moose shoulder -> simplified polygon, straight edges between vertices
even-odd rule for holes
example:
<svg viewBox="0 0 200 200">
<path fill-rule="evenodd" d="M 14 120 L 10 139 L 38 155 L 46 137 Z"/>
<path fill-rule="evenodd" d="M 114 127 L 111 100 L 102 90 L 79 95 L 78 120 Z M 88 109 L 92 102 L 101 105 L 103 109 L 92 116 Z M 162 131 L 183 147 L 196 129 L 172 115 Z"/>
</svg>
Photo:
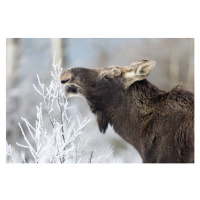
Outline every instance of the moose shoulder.
<svg viewBox="0 0 200 200">
<path fill-rule="evenodd" d="M 185 90 L 178 86 L 174 87 L 171 91 L 167 92 L 159 89 L 148 81 L 146 79 L 154 67 L 156 62 L 149 60 L 143 60 L 132 63 L 130 66 L 114 66 L 96 69 L 76 68 L 72 68 L 63 72 L 60 78 L 62 84 L 66 85 L 65 90 L 67 96 L 82 96 L 87 100 L 92 112 L 96 115 L 99 128 L 101 132 L 105 133 L 109 123 L 113 126 L 114 130 L 125 140 L 136 148 L 142 158 L 144 163 L 190 163 L 194 162 L 194 94 Z"/>
</svg>

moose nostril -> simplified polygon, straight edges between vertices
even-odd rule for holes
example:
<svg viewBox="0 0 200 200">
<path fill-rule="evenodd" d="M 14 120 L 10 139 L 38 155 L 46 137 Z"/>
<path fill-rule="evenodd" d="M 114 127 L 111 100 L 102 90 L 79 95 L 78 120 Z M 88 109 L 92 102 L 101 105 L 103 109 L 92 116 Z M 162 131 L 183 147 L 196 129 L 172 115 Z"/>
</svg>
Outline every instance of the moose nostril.
<svg viewBox="0 0 200 200">
<path fill-rule="evenodd" d="M 67 80 L 61 80 L 61 83 L 64 84 L 70 81 L 70 79 L 65 79 Z"/>
</svg>

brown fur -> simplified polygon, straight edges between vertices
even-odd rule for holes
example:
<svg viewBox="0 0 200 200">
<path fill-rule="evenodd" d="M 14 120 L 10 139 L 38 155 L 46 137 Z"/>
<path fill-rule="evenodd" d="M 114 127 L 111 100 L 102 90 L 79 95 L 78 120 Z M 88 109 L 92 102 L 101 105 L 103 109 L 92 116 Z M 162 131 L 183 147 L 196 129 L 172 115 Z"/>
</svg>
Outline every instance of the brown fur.
<svg viewBox="0 0 200 200">
<path fill-rule="evenodd" d="M 145 163 L 194 163 L 194 97 L 193 93 L 183 89 L 179 86 L 174 87 L 171 91 L 167 92 L 159 89 L 148 81 L 146 79 L 155 64 L 151 61 L 144 60 L 136 62 L 129 66 L 125 67 L 121 67 L 115 66 L 96 69 L 77 68 L 73 68 L 66 71 L 61 75 L 61 82 L 66 85 L 66 94 L 83 96 L 87 100 L 92 112 L 96 115 L 99 128 L 101 132 L 105 133 L 109 123 L 113 126 L 114 130 L 125 140 L 136 148 Z"/>
</svg>

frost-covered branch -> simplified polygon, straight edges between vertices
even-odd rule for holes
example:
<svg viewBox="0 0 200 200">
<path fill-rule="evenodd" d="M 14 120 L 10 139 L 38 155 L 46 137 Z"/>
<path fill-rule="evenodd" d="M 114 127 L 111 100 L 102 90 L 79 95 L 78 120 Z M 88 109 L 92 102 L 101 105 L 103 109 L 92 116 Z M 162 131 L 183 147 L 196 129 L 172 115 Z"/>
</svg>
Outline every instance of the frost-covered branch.
<svg viewBox="0 0 200 200">
<path fill-rule="evenodd" d="M 16 162 L 13 155 L 11 145 L 9 145 L 6 141 L 6 155 L 11 158 L 11 159 L 15 164 Z"/>
<path fill-rule="evenodd" d="M 60 82 L 60 76 L 62 72 L 61 61 L 57 63 L 55 61 L 55 55 L 54 55 L 52 67 L 53 69 L 50 73 L 52 79 L 48 87 L 40 81 L 39 75 L 36 75 L 38 83 L 38 86 L 32 84 L 35 90 L 42 98 L 42 102 L 40 102 L 39 106 L 36 106 L 36 119 L 34 125 L 29 122 L 26 118 L 21 118 L 23 123 L 18 123 L 20 129 L 24 140 L 25 144 L 20 143 L 16 143 L 19 147 L 25 150 L 26 153 L 28 149 L 32 158 L 31 160 L 26 158 L 26 154 L 21 154 L 22 158 L 22 162 L 26 163 L 31 162 L 39 163 L 43 162 L 54 163 L 62 163 L 71 162 L 80 163 L 82 160 L 82 156 L 85 152 L 86 148 L 88 148 L 89 144 L 88 139 L 81 151 L 80 144 L 80 138 L 83 133 L 84 128 L 85 128 L 91 120 L 86 118 L 82 119 L 78 114 L 75 120 L 70 117 L 68 112 L 70 109 L 67 98 L 63 92 L 63 88 Z M 14 158 L 11 150 L 11 146 L 7 144 L 7 155 L 11 158 L 13 162 L 17 162 Z M 102 158 L 100 157 L 93 160 L 93 155 L 96 150 L 97 142 L 95 147 L 91 154 L 90 158 L 90 162 L 96 161 Z M 48 123 L 45 117 L 48 115 Z M 104 157 L 108 154 L 101 156 Z"/>
</svg>

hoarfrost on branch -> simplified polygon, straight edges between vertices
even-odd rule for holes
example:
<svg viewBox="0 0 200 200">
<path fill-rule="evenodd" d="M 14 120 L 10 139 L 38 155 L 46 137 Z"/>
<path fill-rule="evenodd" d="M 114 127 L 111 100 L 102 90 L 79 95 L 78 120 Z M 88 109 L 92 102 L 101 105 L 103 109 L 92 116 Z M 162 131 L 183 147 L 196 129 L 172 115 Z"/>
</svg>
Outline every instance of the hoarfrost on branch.
<svg viewBox="0 0 200 200">
<path fill-rule="evenodd" d="M 77 115 L 78 126 L 76 128 L 74 121 L 68 114 L 68 110 L 69 110 L 67 98 L 64 94 L 62 86 L 59 79 L 63 69 L 60 67 L 61 61 L 57 63 L 55 61 L 55 55 L 54 53 L 53 63 L 52 65 L 53 69 L 50 73 L 52 77 L 52 79 L 48 87 L 44 85 L 41 81 L 38 74 L 37 76 L 38 84 L 37 88 L 33 83 L 34 90 L 41 96 L 43 101 L 36 108 L 37 113 L 36 114 L 35 126 L 31 125 L 25 118 L 21 118 L 27 130 L 26 134 L 20 122 L 18 124 L 20 129 L 24 140 L 26 144 L 15 143 L 20 147 L 26 150 L 28 149 L 30 151 L 32 158 L 32 162 L 38 163 L 42 162 L 53 163 L 66 163 L 71 162 L 80 163 L 82 160 L 82 156 L 89 144 L 88 139 L 85 144 L 84 148 L 81 152 L 79 149 L 80 135 L 83 134 L 83 130 L 91 120 L 86 118 L 81 121 L 80 117 Z M 93 155 L 96 150 L 96 144 L 94 149 L 90 154 L 88 160 L 89 163 L 96 161 L 102 158 L 107 158 L 113 152 L 110 148 L 107 153 L 95 159 L 94 160 Z M 47 131 L 44 121 L 43 116 L 43 111 L 47 112 L 48 116 L 51 126 L 51 131 Z M 6 143 L 7 147 L 7 155 L 12 162 L 17 162 L 13 155 L 12 151 L 11 146 Z M 25 155 L 22 153 L 21 155 L 23 163 L 27 163 Z M 57 117 L 54 116 L 56 112 Z"/>
</svg>

